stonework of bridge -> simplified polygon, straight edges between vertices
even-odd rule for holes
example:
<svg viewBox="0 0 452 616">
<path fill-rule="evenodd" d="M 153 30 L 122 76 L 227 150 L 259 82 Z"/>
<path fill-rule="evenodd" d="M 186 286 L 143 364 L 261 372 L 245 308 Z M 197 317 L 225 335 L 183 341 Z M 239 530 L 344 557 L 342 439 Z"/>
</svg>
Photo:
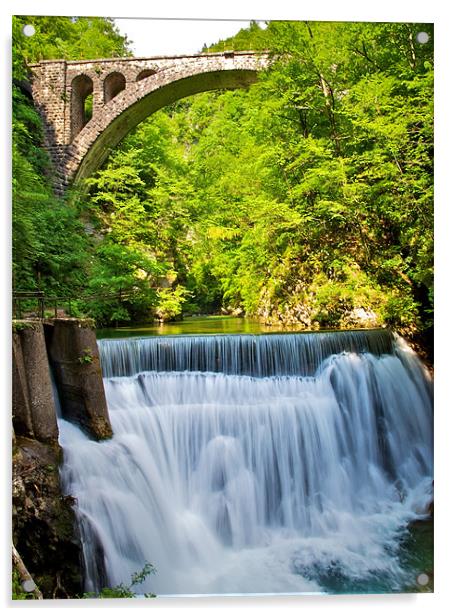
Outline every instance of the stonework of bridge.
<svg viewBox="0 0 452 616">
<path fill-rule="evenodd" d="M 56 192 L 63 193 L 68 185 L 88 177 L 103 164 L 112 149 L 136 126 L 152 113 L 177 100 L 196 93 L 212 90 L 246 87 L 257 80 L 257 73 L 269 66 L 269 57 L 267 53 L 245 52 L 225 52 L 185 56 L 141 58 L 123 58 L 80 61 L 45 61 L 31 65 L 33 100 L 43 118 L 45 131 L 45 145 L 54 164 L 56 174 L 55 185 Z M 92 100 L 92 111 L 88 105 L 88 100 Z"/>
</svg>

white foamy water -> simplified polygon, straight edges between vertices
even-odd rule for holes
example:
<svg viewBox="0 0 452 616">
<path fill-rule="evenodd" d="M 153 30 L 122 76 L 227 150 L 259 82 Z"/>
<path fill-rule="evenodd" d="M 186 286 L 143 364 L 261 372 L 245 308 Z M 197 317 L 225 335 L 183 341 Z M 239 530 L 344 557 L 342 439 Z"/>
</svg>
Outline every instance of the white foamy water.
<svg viewBox="0 0 452 616">
<path fill-rule="evenodd" d="M 87 590 L 98 590 L 101 585 L 129 584 L 131 575 L 150 561 L 158 571 L 136 590 L 161 594 L 282 593 L 330 591 L 324 580 L 332 575 L 354 580 L 369 580 L 369 592 L 375 579 L 386 578 L 392 591 L 410 582 L 398 559 L 398 545 L 409 522 L 425 513 L 432 496 L 432 423 L 431 384 L 420 362 L 400 341 L 396 341 L 393 354 L 340 353 L 319 360 L 312 376 L 255 376 L 195 371 L 148 371 L 129 376 L 104 378 L 114 438 L 100 443 L 88 439 L 79 429 L 61 418 L 59 431 L 65 459 L 62 475 L 66 492 L 75 496 L 84 552 Z M 282 335 L 277 343 L 281 357 L 294 340 Z M 186 345 L 181 340 L 181 352 L 187 353 Z M 110 356 L 111 370 L 116 361 Z"/>
</svg>

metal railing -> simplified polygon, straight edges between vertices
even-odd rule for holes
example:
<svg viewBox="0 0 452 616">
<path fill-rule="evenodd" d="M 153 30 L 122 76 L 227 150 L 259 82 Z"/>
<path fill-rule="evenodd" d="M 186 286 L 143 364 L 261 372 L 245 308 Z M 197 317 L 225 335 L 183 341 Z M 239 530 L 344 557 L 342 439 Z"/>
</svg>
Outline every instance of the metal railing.
<svg viewBox="0 0 452 616">
<path fill-rule="evenodd" d="M 14 319 L 22 319 L 26 315 L 32 314 L 34 318 L 44 319 L 49 317 L 48 312 L 51 312 L 56 319 L 58 316 L 58 311 L 63 310 L 66 315 L 70 316 L 74 316 L 73 308 L 80 302 L 87 303 L 91 301 L 108 300 L 114 300 L 125 301 L 136 295 L 135 291 L 120 290 L 119 292 L 108 294 L 82 295 L 76 298 L 73 296 L 46 296 L 43 291 L 14 291 L 12 297 L 12 315 Z"/>
</svg>

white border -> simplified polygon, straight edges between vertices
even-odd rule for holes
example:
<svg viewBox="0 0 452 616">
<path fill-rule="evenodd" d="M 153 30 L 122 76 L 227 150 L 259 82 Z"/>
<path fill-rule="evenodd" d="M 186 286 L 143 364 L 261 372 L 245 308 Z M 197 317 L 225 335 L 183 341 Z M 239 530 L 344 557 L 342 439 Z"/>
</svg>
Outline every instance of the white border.
<svg viewBox="0 0 452 616">
<path fill-rule="evenodd" d="M 138 1 L 118 1 L 78 0 L 73 5 L 54 0 L 3 0 L 0 10 L 2 90 L 0 104 L 2 121 L 0 127 L 1 151 L 9 154 L 2 157 L 3 189 L 1 228 L 4 232 L 1 257 L 2 309 L 1 329 L 5 361 L 3 365 L 9 366 L 9 353 L 10 217 L 9 213 L 10 193 L 10 27 L 12 14 L 74 15 L 107 15 L 113 17 L 244 19 L 300 19 L 334 21 L 406 21 L 435 23 L 435 141 L 436 145 L 435 184 L 436 239 L 435 243 L 436 291 L 435 327 L 436 331 L 435 376 L 435 594 L 273 597 L 245 597 L 156 599 L 150 602 L 128 600 L 16 602 L 12 604 L 9 600 L 9 563 L 10 507 L 2 507 L 4 548 L 0 562 L 0 586 L 3 607 L 20 612 L 31 609 L 81 609 L 91 614 L 98 609 L 183 611 L 185 615 L 196 614 L 201 610 L 220 612 L 242 611 L 247 614 L 280 612 L 293 613 L 306 609 L 325 615 L 330 609 L 337 616 L 359 614 L 379 614 L 386 610 L 397 610 L 398 614 L 425 615 L 451 604 L 449 592 L 451 518 L 450 495 L 452 487 L 447 473 L 452 466 L 450 457 L 452 432 L 447 387 L 449 368 L 446 354 L 450 345 L 451 268 L 448 247 L 452 239 L 451 209 L 449 184 L 450 166 L 448 155 L 452 133 L 450 120 L 452 100 L 450 89 L 452 56 L 450 45 L 452 38 L 451 11 L 446 0 L 376 0 L 373 4 L 360 0 L 326 0 L 314 2 L 290 0 L 230 0 L 226 2 L 174 0 L 170 3 L 146 3 Z M 2 439 L 3 467 L 7 471 L 1 476 L 3 503 L 10 503 L 10 443 Z M 2 413 L 4 421 L 2 435 L 9 435 L 10 369 L 2 371 L 1 392 L 9 392 L 8 396 L 3 395 Z"/>
</svg>

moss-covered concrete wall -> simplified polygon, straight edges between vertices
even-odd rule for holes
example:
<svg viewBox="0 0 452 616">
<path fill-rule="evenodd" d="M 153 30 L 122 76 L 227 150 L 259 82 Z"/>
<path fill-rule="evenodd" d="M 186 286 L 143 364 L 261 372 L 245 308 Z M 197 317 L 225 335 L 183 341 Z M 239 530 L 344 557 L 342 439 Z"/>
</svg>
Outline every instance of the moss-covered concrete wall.
<svg viewBox="0 0 452 616">
<path fill-rule="evenodd" d="M 43 325 L 40 321 L 23 321 L 14 323 L 12 340 L 13 406 L 13 423 L 16 434 L 31 437 L 43 442 L 55 443 L 58 439 L 58 432 L 54 399 Z"/>
<path fill-rule="evenodd" d="M 50 319 L 45 325 L 48 351 L 54 373 L 59 395 L 63 417 L 77 424 L 91 437 L 99 440 L 112 437 L 112 432 L 103 385 L 102 374 L 95 332 L 90 321 L 78 319 L 57 319 Z"/>
</svg>

